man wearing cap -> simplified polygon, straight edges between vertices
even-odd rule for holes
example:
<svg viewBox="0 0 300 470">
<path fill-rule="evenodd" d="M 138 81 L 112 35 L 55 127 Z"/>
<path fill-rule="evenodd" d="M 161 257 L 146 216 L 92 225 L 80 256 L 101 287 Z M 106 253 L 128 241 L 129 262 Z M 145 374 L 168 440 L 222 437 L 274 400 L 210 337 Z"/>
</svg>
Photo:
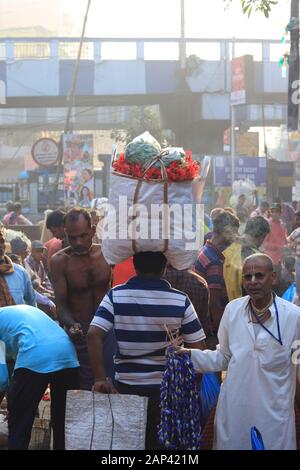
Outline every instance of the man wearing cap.
<svg viewBox="0 0 300 470">
<path fill-rule="evenodd" d="M 26 304 L 36 306 L 36 299 L 34 291 L 32 287 L 30 279 L 26 271 L 23 267 L 12 262 L 9 257 L 5 255 L 5 243 L 4 232 L 0 228 L 0 307 L 19 304 Z"/>
<path fill-rule="evenodd" d="M 26 257 L 28 256 L 29 252 L 29 247 L 27 243 L 20 237 L 16 237 L 10 241 L 11 251 L 13 254 L 17 255 L 21 258 L 22 264 L 23 264 Z"/>
<path fill-rule="evenodd" d="M 34 240 L 31 244 L 31 254 L 25 258 L 24 264 L 26 269 L 28 267 L 33 271 L 37 277 L 39 281 L 39 291 L 47 295 L 53 296 L 54 294 L 52 285 L 49 279 L 42 261 L 44 254 L 44 247 L 43 243 L 39 240 Z"/>
</svg>

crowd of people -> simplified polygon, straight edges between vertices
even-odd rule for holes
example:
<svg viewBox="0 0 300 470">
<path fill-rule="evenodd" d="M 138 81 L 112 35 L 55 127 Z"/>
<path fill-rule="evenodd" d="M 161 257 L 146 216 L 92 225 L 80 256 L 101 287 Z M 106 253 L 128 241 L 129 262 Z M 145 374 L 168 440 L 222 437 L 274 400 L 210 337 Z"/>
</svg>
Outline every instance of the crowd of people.
<svg viewBox="0 0 300 470">
<path fill-rule="evenodd" d="M 82 208 L 58 209 L 48 214 L 44 227 L 52 236 L 46 241 L 41 239 L 29 241 L 18 232 L 8 241 L 7 234 L 14 226 L 31 223 L 23 216 L 20 204 L 9 205 L 0 227 L 0 340 L 6 348 L 7 375 L 0 376 L 0 402 L 7 395 L 8 413 L 8 449 L 27 449 L 34 419 L 41 399 L 50 384 L 53 433 L 53 449 L 65 449 L 64 428 L 66 391 L 70 389 L 91 390 L 102 393 L 134 394 L 149 397 L 146 442 L 146 449 L 162 449 L 162 444 L 158 441 L 157 428 L 160 418 L 160 387 L 166 363 L 165 353 L 169 343 L 165 325 L 180 331 L 184 347 L 178 349 L 177 354 L 190 354 L 195 370 L 202 373 L 210 371 L 227 373 L 217 375 L 222 383 L 215 418 L 214 449 L 250 449 L 249 433 L 251 426 L 259 427 L 268 449 L 296 449 L 296 436 L 294 402 L 299 396 L 300 368 L 294 360 L 295 343 L 300 337 L 300 211 L 279 200 L 272 202 L 263 201 L 256 207 L 247 207 L 245 195 L 240 194 L 235 207 L 215 207 L 205 218 L 207 227 L 204 244 L 200 249 L 195 264 L 188 269 L 178 270 L 171 266 L 162 252 L 140 252 L 116 266 L 108 266 L 101 250 L 101 225 L 103 213 Z M 293 303 L 282 298 L 288 288 L 296 284 Z"/>
</svg>

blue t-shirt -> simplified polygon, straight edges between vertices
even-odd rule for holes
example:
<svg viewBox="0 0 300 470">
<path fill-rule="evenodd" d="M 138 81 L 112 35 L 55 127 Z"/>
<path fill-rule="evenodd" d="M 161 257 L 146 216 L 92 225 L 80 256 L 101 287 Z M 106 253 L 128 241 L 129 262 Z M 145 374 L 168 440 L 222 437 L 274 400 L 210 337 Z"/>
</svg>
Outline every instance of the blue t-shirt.
<svg viewBox="0 0 300 470">
<path fill-rule="evenodd" d="M 35 293 L 32 286 L 29 276 L 25 269 L 21 266 L 17 264 L 13 263 L 14 271 L 12 274 L 7 274 L 4 276 L 10 292 L 14 300 L 16 305 L 21 304 L 26 304 L 36 306 L 36 300 Z"/>
<path fill-rule="evenodd" d="M 73 343 L 63 329 L 42 311 L 34 307 L 23 305 L 17 305 L 0 308 L 0 340 L 5 344 L 6 352 L 6 356 L 16 357 L 15 369 L 22 368 L 26 368 L 39 373 L 48 373 L 58 371 L 67 368 L 74 368 L 79 366 L 75 349 Z"/>
</svg>

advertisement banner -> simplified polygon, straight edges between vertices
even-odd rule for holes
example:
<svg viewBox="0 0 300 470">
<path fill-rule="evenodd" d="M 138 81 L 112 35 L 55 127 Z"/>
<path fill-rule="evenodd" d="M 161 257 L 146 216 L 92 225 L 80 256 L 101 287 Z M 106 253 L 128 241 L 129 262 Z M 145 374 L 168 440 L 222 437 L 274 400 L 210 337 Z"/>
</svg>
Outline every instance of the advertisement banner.
<svg viewBox="0 0 300 470">
<path fill-rule="evenodd" d="M 93 159 L 93 155 L 94 151 L 93 146 L 93 135 L 87 134 L 70 134 L 72 133 L 64 135 L 63 146 L 64 177 L 65 203 L 67 207 L 72 207 L 77 206 L 85 208 L 90 208 L 92 199 L 94 198 L 94 182 Z"/>
<path fill-rule="evenodd" d="M 232 71 L 231 99 L 231 104 L 242 104 L 246 103 L 246 69 L 245 56 L 241 57 L 233 58 L 231 63 Z"/>
<path fill-rule="evenodd" d="M 254 90 L 254 80 L 253 57 L 248 54 L 243 56 L 233 58 L 231 64 L 231 105 L 236 105 L 245 104 L 248 98 L 253 94 Z"/>
<path fill-rule="evenodd" d="M 249 179 L 253 181 L 257 187 L 264 187 L 266 184 L 267 170 L 266 166 L 267 162 L 265 157 L 244 157 L 235 156 L 235 180 L 242 180 Z M 216 156 L 213 158 L 214 166 L 214 182 L 217 187 L 229 187 L 232 185 L 231 178 L 231 156 Z"/>
</svg>

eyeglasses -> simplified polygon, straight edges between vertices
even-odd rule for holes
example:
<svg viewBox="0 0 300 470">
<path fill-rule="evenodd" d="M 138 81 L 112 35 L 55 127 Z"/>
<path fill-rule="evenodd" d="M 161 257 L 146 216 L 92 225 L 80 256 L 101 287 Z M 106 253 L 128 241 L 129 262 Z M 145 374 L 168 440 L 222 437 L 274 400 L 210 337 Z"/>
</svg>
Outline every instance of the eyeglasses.
<svg viewBox="0 0 300 470">
<path fill-rule="evenodd" d="M 264 278 L 266 275 L 267 274 L 260 272 L 256 272 L 258 273 L 251 273 L 243 275 L 243 279 L 246 281 L 251 281 L 253 277 L 258 281 L 264 279 Z"/>
</svg>

